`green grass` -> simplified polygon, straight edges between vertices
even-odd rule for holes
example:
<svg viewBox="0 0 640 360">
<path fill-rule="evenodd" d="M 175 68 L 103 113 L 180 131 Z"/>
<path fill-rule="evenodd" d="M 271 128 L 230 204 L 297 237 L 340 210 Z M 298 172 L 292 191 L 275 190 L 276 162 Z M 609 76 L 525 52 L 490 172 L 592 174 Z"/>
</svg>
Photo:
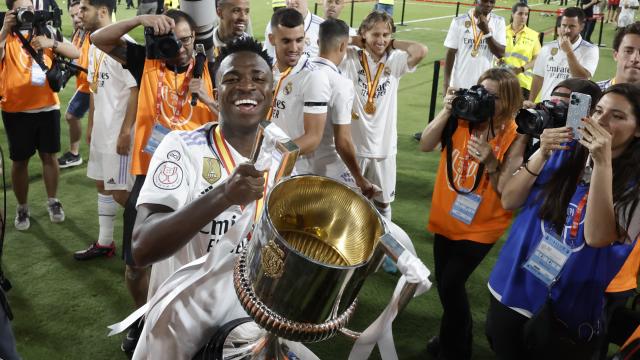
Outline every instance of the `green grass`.
<svg viewBox="0 0 640 360">
<path fill-rule="evenodd" d="M 48 221 L 39 160 L 35 157 L 30 165 L 31 182 L 30 195 L 32 226 L 28 232 L 16 232 L 12 224 L 16 200 L 9 189 L 7 194 L 8 206 L 8 225 L 3 257 L 5 273 L 15 287 L 8 293 L 15 315 L 13 326 L 21 355 L 26 359 L 114 359 L 125 358 L 119 349 L 121 337 L 108 337 L 106 326 L 122 319 L 133 310 L 133 304 L 124 286 L 124 265 L 119 259 L 99 260 L 83 263 L 73 260 L 72 253 L 87 246 L 97 238 L 96 193 L 93 182 L 86 177 L 86 166 L 61 171 L 59 194 L 68 218 L 63 224 L 53 225 Z M 398 38 L 419 41 L 429 46 L 429 54 L 414 74 L 407 75 L 402 81 L 399 93 L 398 196 L 393 204 L 394 220 L 412 236 L 420 258 L 433 270 L 432 237 L 424 230 L 428 217 L 432 190 L 439 154 L 421 154 L 411 136 L 426 125 L 433 74 L 433 63 L 444 56 L 443 42 L 451 17 L 417 22 L 421 19 L 446 17 L 455 14 L 455 5 L 407 1 L 405 15 L 408 26 L 398 26 Z M 427 339 L 438 332 L 441 309 L 436 290 L 432 290 L 412 302 L 394 323 L 395 342 L 401 359 L 425 359 L 424 349 Z M 474 318 L 474 359 L 491 359 L 492 355 L 484 337 L 484 322 L 489 296 L 485 284 L 500 247 L 499 242 L 468 281 L 468 290 Z M 374 274 L 361 291 L 360 304 L 350 328 L 362 330 L 383 310 L 397 279 L 385 274 Z M 350 348 L 350 341 L 337 337 L 312 347 L 322 359 L 345 359 Z M 261 39 L 270 12 L 269 3 L 265 1 L 252 1 L 252 17 L 254 33 Z M 595 80 L 610 78 L 615 71 L 610 50 L 602 48 Z M 554 18 L 533 14 L 529 25 L 538 31 L 552 29 Z M 354 19 L 362 19 L 374 4 L 370 3 L 355 3 Z M 63 113 L 74 89 L 72 85 L 60 94 Z M 613 31 L 612 25 L 605 25 L 603 43 L 610 47 Z M 124 1 L 117 13 L 119 20 L 135 15 L 135 10 L 125 10 Z M 62 121 L 62 145 L 64 150 L 68 145 L 67 125 Z M 116 218 L 116 239 L 121 235 L 121 217 Z M 0 137 L 0 146 L 8 153 L 6 138 L 3 133 Z M 550 6 L 534 3 L 533 9 L 555 9 L 555 5 Z M 65 34 L 70 35 L 70 23 L 65 13 Z M 81 150 L 84 160 L 88 159 L 88 147 L 83 144 Z M 350 20 L 349 4 L 343 12 L 343 19 Z M 399 24 L 401 6 L 398 0 L 395 12 Z M 500 0 L 498 6 L 510 6 L 511 2 Z M 136 30 L 134 37 L 141 41 L 141 30 Z M 508 11 L 501 10 L 497 13 L 508 18 Z M 7 158 L 6 169 L 10 170 L 10 162 Z M 468 7 L 461 6 L 461 14 Z"/>
</svg>

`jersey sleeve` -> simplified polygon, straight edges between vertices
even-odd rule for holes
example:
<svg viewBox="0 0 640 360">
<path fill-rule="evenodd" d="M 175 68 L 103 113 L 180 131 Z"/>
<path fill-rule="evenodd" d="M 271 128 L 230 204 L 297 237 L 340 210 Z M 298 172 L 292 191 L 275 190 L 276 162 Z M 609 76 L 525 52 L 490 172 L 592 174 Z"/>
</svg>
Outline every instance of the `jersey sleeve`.
<svg viewBox="0 0 640 360">
<path fill-rule="evenodd" d="M 326 113 L 329 100 L 330 100 L 332 91 L 330 82 L 328 76 L 323 75 L 323 71 L 315 70 L 310 72 L 303 94 L 304 107 L 302 112 L 310 114 L 321 114 Z"/>
<path fill-rule="evenodd" d="M 143 204 L 157 204 L 166 206 L 176 211 L 185 205 L 188 199 L 189 191 L 189 179 L 197 178 L 189 165 L 189 160 L 186 153 L 186 149 L 177 132 L 171 132 L 165 136 L 156 150 L 153 155 L 144 184 L 141 189 L 136 206 Z M 179 156 L 168 156 L 170 152 L 177 152 Z"/>
<path fill-rule="evenodd" d="M 264 41 L 263 48 L 273 60 L 275 64 L 275 47 L 271 44 L 269 40 L 269 36 L 272 32 L 271 26 L 268 22 L 265 29 L 264 37 Z"/>
<path fill-rule="evenodd" d="M 394 76 L 398 77 L 402 76 L 408 72 L 414 72 L 417 66 L 417 65 L 412 68 L 409 67 L 408 62 L 409 54 L 402 50 L 394 49 L 391 54 L 389 60 L 387 64 Z"/>
<path fill-rule="evenodd" d="M 332 124 L 337 125 L 347 125 L 351 123 L 352 110 L 355 93 L 352 83 L 346 79 L 335 84 L 338 86 L 334 91 L 333 95 L 334 99 L 331 109 L 331 114 Z"/>
<path fill-rule="evenodd" d="M 546 61 L 547 61 L 546 55 L 548 47 L 543 47 L 537 57 L 533 68 L 533 72 L 534 74 L 539 76 L 544 77 Z"/>
<path fill-rule="evenodd" d="M 496 29 L 492 29 L 494 38 L 500 45 L 505 46 L 506 46 L 506 25 L 504 19 L 505 18 L 500 17 L 498 22 L 497 20 L 496 25 Z"/>
<path fill-rule="evenodd" d="M 452 20 L 444 42 L 444 46 L 451 49 L 458 49 L 459 33 L 456 18 L 452 19 Z"/>
<path fill-rule="evenodd" d="M 95 68 L 94 60 L 95 58 L 94 54 L 97 49 L 93 44 L 89 49 L 88 54 L 88 62 L 87 77 L 87 81 L 91 84 L 93 81 L 94 76 Z"/>
<path fill-rule="evenodd" d="M 592 46 L 589 50 L 584 59 L 582 59 L 581 64 L 590 74 L 592 77 L 595 73 L 599 60 L 599 50 L 596 46 Z"/>
</svg>

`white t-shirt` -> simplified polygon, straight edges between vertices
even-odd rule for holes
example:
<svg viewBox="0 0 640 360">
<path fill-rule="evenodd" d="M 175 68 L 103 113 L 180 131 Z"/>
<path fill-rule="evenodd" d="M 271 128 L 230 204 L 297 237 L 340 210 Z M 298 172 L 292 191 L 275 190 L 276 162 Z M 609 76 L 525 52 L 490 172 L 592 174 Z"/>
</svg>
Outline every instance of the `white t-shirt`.
<svg viewBox="0 0 640 360">
<path fill-rule="evenodd" d="M 122 65 L 92 44 L 89 49 L 88 54 L 89 58 L 87 79 L 92 87 L 95 81 L 97 88 L 97 92 L 92 94 L 94 101 L 93 126 L 90 150 L 105 153 L 116 153 L 117 141 L 126 112 L 128 101 L 132 88 L 137 86 L 136 81 L 128 70 L 124 69 Z M 125 36 L 126 41 L 134 42 L 132 38 Z M 98 67 L 96 75 L 96 63 L 99 63 Z"/>
<path fill-rule="evenodd" d="M 305 46 L 303 51 L 306 56 L 311 57 L 316 57 L 319 53 L 319 47 L 318 43 L 319 35 L 319 26 L 324 20 L 324 19 L 308 11 L 304 19 L 305 39 Z M 275 59 L 275 47 L 270 43 L 268 35 L 272 33 L 270 22 L 268 22 L 265 31 L 265 39 L 263 47 L 271 57 Z"/>
<path fill-rule="evenodd" d="M 298 63 L 282 81 L 275 97 L 274 106 L 272 112 L 272 121 L 277 125 L 292 139 L 296 139 L 304 134 L 304 114 L 322 114 L 326 113 L 332 90 L 329 80 L 308 58 L 304 57 Z M 302 174 L 310 172 L 309 154 L 300 156 L 296 163 L 296 172 Z M 275 88 L 282 75 L 277 72 L 274 76 Z"/>
<path fill-rule="evenodd" d="M 335 64 L 329 60 L 319 57 L 311 59 L 313 64 L 317 67 L 319 72 L 329 80 L 331 91 L 331 95 L 328 106 L 324 133 L 320 144 L 314 153 L 310 157 L 312 167 L 315 163 L 315 160 L 327 158 L 322 164 L 331 163 L 342 162 L 335 148 L 333 125 L 350 125 L 353 102 L 355 94 L 352 81 L 341 75 Z M 315 165 L 312 172 L 318 175 L 329 176 L 329 174 L 324 173 Z"/>
<path fill-rule="evenodd" d="M 571 77 L 569 66 L 566 53 L 560 49 L 558 41 L 555 40 L 550 43 L 543 46 L 537 58 L 533 69 L 533 73 L 544 78 L 541 90 L 536 101 L 542 101 L 550 99 L 553 88 L 562 81 Z M 592 75 L 595 73 L 599 59 L 599 51 L 597 46 L 585 41 L 579 35 L 578 38 L 572 46 L 573 51 L 579 63 Z"/>
<path fill-rule="evenodd" d="M 637 7 L 640 5 L 638 0 L 622 0 L 620 3 L 620 13 L 618 19 L 618 27 L 625 27 L 635 22 L 635 18 L 636 10 L 629 7 Z M 626 5 L 629 8 L 625 8 Z"/>
<path fill-rule="evenodd" d="M 373 114 L 368 114 L 364 111 L 364 107 L 368 100 L 367 80 L 361 61 L 361 52 L 366 51 L 350 45 L 345 59 L 340 65 L 343 75 L 349 78 L 354 85 L 355 93 L 352 115 L 352 134 L 357 156 L 372 158 L 385 158 L 397 154 L 397 95 L 400 77 L 406 73 L 415 71 L 415 67 L 411 69 L 408 64 L 408 53 L 401 50 L 395 49 L 382 57 L 377 64 L 367 52 L 367 59 L 372 79 L 374 78 L 378 68 L 378 64 L 384 64 L 385 68 L 380 77 L 373 100 L 376 110 Z"/>
<path fill-rule="evenodd" d="M 487 70 L 491 68 L 494 58 L 487 44 L 487 39 L 481 39 L 478 48 L 478 54 L 475 58 L 471 55 L 474 44 L 474 36 L 471 17 L 474 11 L 472 8 L 468 13 L 457 17 L 453 19 L 444 42 L 444 46 L 448 48 L 457 50 L 450 80 L 450 86 L 457 88 L 469 88 L 477 83 L 478 78 Z M 488 24 L 494 39 L 501 45 L 505 46 L 506 32 L 506 25 L 503 17 L 490 13 L 488 17 Z M 477 27 L 477 17 L 473 21 L 476 25 L 476 34 L 480 34 L 480 30 Z"/>
</svg>

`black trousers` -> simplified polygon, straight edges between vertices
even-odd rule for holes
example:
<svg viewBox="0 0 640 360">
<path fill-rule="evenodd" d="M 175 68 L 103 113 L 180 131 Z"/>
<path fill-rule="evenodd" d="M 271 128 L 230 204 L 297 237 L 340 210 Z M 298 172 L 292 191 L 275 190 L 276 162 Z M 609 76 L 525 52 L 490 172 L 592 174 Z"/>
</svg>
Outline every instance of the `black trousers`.
<svg viewBox="0 0 640 360">
<path fill-rule="evenodd" d="M 451 240 L 439 234 L 434 234 L 434 251 L 435 273 L 438 291 L 443 310 L 440 329 L 440 356 L 446 359 L 470 359 L 472 352 L 472 318 L 465 286 L 468 278 L 492 248 L 493 244 L 483 244 L 467 240 Z"/>
</svg>

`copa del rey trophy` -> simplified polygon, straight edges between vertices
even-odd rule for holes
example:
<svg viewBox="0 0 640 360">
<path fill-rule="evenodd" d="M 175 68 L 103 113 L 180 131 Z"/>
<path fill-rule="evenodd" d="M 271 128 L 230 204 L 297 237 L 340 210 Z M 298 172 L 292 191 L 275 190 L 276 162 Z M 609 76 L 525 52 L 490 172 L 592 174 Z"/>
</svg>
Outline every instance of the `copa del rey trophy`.
<svg viewBox="0 0 640 360">
<path fill-rule="evenodd" d="M 204 359 L 299 359 L 314 358 L 295 348 L 294 344 L 317 342 L 328 339 L 341 332 L 355 340 L 360 334 L 345 328 L 356 310 L 357 296 L 367 276 L 377 269 L 385 253 L 396 262 L 408 250 L 391 236 L 384 221 L 369 201 L 358 192 L 335 180 L 318 176 L 294 176 L 280 181 L 267 196 L 264 210 L 248 245 L 237 261 L 234 272 L 234 285 L 240 302 L 250 318 L 236 320 L 221 327 L 204 349 Z M 400 293 L 400 310 L 406 305 L 415 292 L 417 284 L 406 282 Z"/>
</svg>

